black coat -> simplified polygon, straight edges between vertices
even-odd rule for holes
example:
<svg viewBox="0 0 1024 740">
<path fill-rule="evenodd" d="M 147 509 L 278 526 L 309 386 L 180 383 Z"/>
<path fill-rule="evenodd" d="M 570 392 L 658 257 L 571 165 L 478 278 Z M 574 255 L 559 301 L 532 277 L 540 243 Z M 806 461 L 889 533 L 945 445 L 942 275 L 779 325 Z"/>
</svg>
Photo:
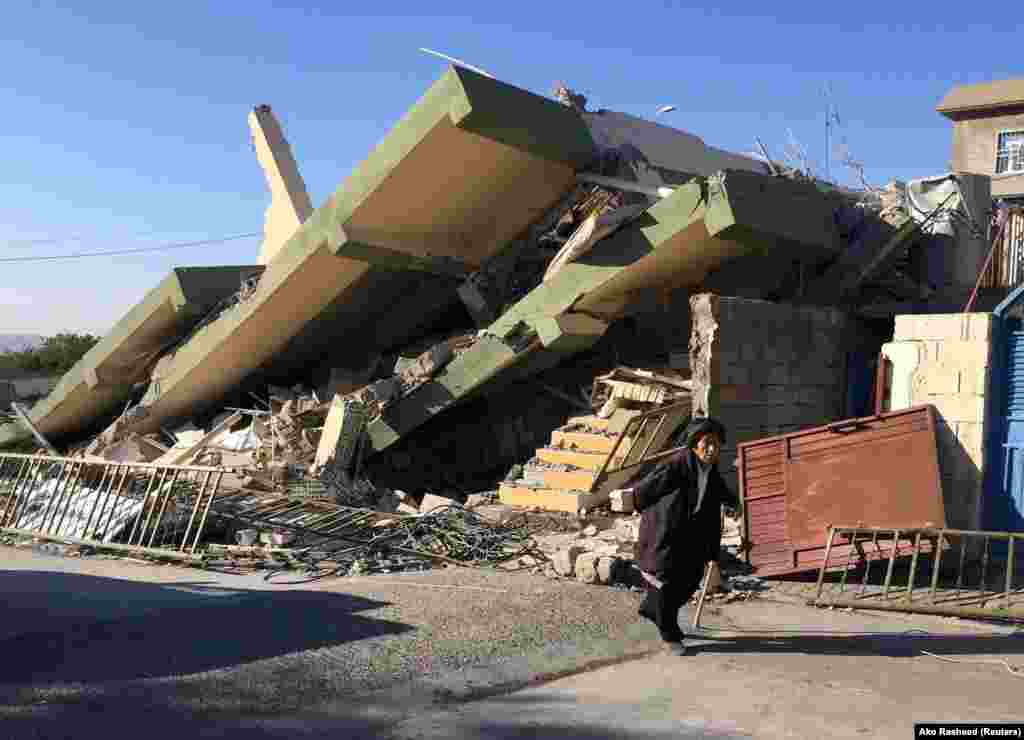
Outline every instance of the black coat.
<svg viewBox="0 0 1024 740">
<path fill-rule="evenodd" d="M 738 507 L 738 498 L 727 488 L 716 466 L 709 470 L 704 495 L 700 496 L 698 461 L 691 451 L 685 451 L 663 463 L 634 486 L 634 503 L 641 516 L 637 549 L 637 561 L 640 568 L 661 578 L 670 578 L 674 571 L 703 567 L 704 563 L 718 559 L 721 543 L 721 505 Z"/>
</svg>

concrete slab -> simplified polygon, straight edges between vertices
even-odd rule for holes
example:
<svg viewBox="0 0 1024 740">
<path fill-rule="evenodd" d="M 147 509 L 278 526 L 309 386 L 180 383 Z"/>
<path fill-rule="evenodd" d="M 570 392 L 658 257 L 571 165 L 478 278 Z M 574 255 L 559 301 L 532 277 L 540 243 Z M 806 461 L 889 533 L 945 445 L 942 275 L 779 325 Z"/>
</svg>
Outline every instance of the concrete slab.
<svg viewBox="0 0 1024 740">
<path fill-rule="evenodd" d="M 652 290 L 700 287 L 716 269 L 741 257 L 760 256 L 817 261 L 831 257 L 838 248 L 830 200 L 810 185 L 730 169 L 711 178 L 687 183 L 618 232 L 596 244 L 585 256 L 566 266 L 515 304 L 487 329 L 487 337 L 450 364 L 435 380 L 393 405 L 367 427 L 373 451 L 381 451 L 440 411 L 477 393 L 492 392 L 510 382 L 547 368 L 596 342 L 601 336 L 596 331 L 586 343 L 582 334 L 566 345 L 547 347 L 540 336 L 553 320 L 576 313 L 608 322 L 628 314 L 637 301 Z M 765 284 L 761 290 L 774 290 L 775 284 Z"/>
<path fill-rule="evenodd" d="M 184 267 L 175 269 L 126 314 L 108 334 L 66 373 L 54 390 L 29 412 L 33 424 L 52 441 L 87 430 L 98 418 L 117 409 L 127 398 L 133 385 L 146 379 L 149 362 L 171 341 L 180 336 L 201 317 L 240 288 L 243 281 L 262 272 L 262 266 L 228 266 L 224 267 Z M 28 437 L 30 433 L 19 424 L 0 426 L 0 447 Z"/>
<path fill-rule="evenodd" d="M 469 273 L 523 230 L 573 184 L 576 170 L 589 162 L 595 150 L 588 129 L 574 112 L 548 99 L 462 69 L 452 68 L 436 82 L 368 157 L 272 258 L 253 297 L 204 328 L 174 355 L 161 382 L 159 395 L 147 403 L 147 415 L 134 429 L 150 432 L 166 420 L 193 414 L 216 402 L 251 372 L 266 367 L 272 373 L 312 361 L 330 345 L 343 346 L 353 363 L 413 332 L 455 297 L 455 278 Z M 389 303 L 384 296 L 408 294 L 412 274 L 422 286 L 402 303 Z M 383 332 L 360 307 L 367 305 L 388 318 Z"/>
</svg>

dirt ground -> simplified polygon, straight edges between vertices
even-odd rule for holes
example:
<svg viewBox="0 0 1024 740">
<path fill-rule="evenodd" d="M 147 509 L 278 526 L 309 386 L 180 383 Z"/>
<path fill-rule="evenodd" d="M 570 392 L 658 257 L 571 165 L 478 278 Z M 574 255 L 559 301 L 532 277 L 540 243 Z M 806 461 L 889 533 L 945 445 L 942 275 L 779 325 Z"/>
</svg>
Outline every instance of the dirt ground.
<svg viewBox="0 0 1024 740">
<path fill-rule="evenodd" d="M 1007 668 L 1024 665 L 1024 639 L 1010 628 L 939 618 L 812 609 L 781 588 L 754 600 L 710 607 L 704 625 L 741 632 L 730 639 L 698 639 L 692 654 L 681 658 L 659 653 L 654 629 L 636 618 L 637 593 L 550 579 L 534 574 L 452 568 L 414 575 L 391 575 L 287 584 L 266 583 L 259 574 L 237 575 L 112 559 L 56 557 L 27 549 L 0 549 L 0 588 L 5 596 L 0 632 L 0 737 L 81 737 L 122 728 L 154 738 L 216 735 L 232 737 L 463 737 L 655 738 L 666 737 L 909 737 L 914 720 L 1011 721 L 1024 719 L 1020 677 Z"/>
</svg>

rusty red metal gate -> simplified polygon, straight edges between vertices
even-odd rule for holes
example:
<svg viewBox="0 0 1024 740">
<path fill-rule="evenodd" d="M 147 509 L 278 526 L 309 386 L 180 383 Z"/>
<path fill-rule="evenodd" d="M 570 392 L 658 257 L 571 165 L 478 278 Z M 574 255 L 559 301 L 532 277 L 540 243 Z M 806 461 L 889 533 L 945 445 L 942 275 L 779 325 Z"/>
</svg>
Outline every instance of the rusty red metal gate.
<svg viewBox="0 0 1024 740">
<path fill-rule="evenodd" d="M 904 529 L 946 526 L 935 430 L 935 411 L 929 405 L 846 421 L 738 445 L 740 493 L 743 499 L 745 536 L 750 545 L 746 553 L 748 563 L 761 575 L 778 575 L 818 569 L 824 561 L 830 526 L 840 522 Z M 839 556 L 848 544 L 838 543 L 833 546 L 833 557 Z"/>
</svg>

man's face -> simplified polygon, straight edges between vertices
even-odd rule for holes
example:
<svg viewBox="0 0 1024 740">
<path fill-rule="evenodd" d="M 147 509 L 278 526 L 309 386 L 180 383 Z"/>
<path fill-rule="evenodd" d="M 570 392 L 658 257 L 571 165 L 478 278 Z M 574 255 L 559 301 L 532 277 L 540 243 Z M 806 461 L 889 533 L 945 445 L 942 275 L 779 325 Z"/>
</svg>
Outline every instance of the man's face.
<svg viewBox="0 0 1024 740">
<path fill-rule="evenodd" d="M 721 450 L 721 440 L 716 434 L 708 433 L 699 437 L 694 447 L 694 452 L 700 461 L 706 464 L 713 464 L 718 461 Z"/>
</svg>

